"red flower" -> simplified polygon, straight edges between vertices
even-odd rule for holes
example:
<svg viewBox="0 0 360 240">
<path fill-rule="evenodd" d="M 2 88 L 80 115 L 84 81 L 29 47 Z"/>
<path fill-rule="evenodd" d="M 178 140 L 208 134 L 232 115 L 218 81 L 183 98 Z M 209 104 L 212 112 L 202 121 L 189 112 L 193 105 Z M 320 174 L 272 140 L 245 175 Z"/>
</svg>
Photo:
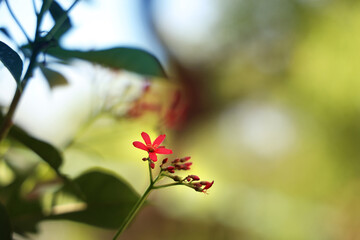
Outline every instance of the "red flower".
<svg viewBox="0 0 360 240">
<path fill-rule="evenodd" d="M 133 144 L 135 147 L 146 151 L 149 153 L 149 157 L 152 161 L 156 162 L 157 160 L 157 155 L 155 154 L 172 154 L 172 150 L 171 149 L 167 149 L 163 146 L 160 146 L 160 145 L 164 140 L 166 136 L 167 135 L 161 135 L 156 138 L 152 144 L 148 134 L 144 132 L 142 132 L 141 135 L 145 143 L 145 144 L 141 142 L 137 141 L 134 141 Z"/>
</svg>

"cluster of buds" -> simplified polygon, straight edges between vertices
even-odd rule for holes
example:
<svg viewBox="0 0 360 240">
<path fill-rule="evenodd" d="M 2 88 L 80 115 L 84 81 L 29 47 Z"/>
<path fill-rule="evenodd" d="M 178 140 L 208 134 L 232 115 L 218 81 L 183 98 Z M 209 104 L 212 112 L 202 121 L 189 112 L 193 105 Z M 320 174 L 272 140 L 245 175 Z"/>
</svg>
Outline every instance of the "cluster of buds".
<svg viewBox="0 0 360 240">
<path fill-rule="evenodd" d="M 163 171 L 167 171 L 170 173 L 175 173 L 175 170 L 190 170 L 190 166 L 192 165 L 192 162 L 189 162 L 187 161 L 191 159 L 191 157 L 186 157 L 179 159 L 180 158 L 175 159 L 172 161 L 170 166 L 164 168 L 163 165 L 167 163 L 168 159 L 169 158 L 165 158 L 160 166 L 162 170 Z"/>
<path fill-rule="evenodd" d="M 174 174 L 176 170 L 190 170 L 190 166 L 192 165 L 192 162 L 187 162 L 192 158 L 190 157 L 185 157 L 183 158 L 177 158 L 172 161 L 171 160 L 170 166 L 164 167 L 164 165 L 168 162 L 168 158 L 165 158 L 160 166 L 162 172 L 164 172 L 164 176 L 166 176 L 172 179 L 179 184 L 184 185 L 185 185 L 194 189 L 195 191 L 202 192 L 206 193 L 209 188 L 213 185 L 214 181 L 210 182 L 206 181 L 200 181 L 200 178 L 196 175 L 189 175 L 184 178 L 181 177 L 177 175 L 172 175 Z M 172 173 L 170 174 L 165 174 L 165 172 Z"/>
<path fill-rule="evenodd" d="M 175 185 L 184 185 L 194 189 L 195 191 L 202 192 L 206 193 L 209 188 L 213 185 L 214 181 L 210 182 L 206 181 L 200 181 L 199 177 L 195 175 L 189 175 L 184 178 L 174 175 L 175 171 L 182 170 L 190 170 L 192 163 L 188 161 L 192 158 L 188 156 L 181 158 L 177 158 L 173 160 L 168 165 L 168 158 L 163 159 L 160 167 L 160 171 L 159 176 L 164 176 L 168 177 L 172 179 L 176 182 Z M 149 156 L 141 160 L 148 161 L 151 169 L 155 169 L 155 163 L 158 159 L 156 154 L 172 154 L 172 149 L 166 149 L 164 146 L 160 146 L 165 139 L 165 135 L 160 135 L 152 142 L 148 134 L 142 131 L 142 137 L 145 143 L 145 144 L 138 141 L 132 142 L 135 147 L 148 152 Z"/>
</svg>

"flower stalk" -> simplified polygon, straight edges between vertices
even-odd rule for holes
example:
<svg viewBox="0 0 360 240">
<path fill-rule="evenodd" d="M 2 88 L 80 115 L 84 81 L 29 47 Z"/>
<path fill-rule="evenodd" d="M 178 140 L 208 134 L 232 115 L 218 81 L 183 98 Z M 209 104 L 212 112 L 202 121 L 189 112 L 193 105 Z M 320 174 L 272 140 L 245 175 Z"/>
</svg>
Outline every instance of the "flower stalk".
<svg viewBox="0 0 360 240">
<path fill-rule="evenodd" d="M 116 233 L 113 239 L 114 240 L 116 240 L 127 227 L 129 224 L 133 219 L 141 208 L 143 204 L 144 204 L 152 189 L 153 189 L 153 184 L 155 183 L 151 183 L 142 196 L 137 202 L 128 215 L 125 219 L 120 227 Z"/>
</svg>

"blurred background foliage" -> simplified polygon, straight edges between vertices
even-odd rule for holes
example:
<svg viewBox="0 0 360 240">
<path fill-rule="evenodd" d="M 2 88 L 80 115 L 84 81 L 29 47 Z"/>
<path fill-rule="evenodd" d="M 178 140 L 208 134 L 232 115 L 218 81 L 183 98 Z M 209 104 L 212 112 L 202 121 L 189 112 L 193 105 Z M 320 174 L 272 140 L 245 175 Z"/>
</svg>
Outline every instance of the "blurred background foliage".
<svg viewBox="0 0 360 240">
<path fill-rule="evenodd" d="M 95 79 L 90 82 L 95 86 L 83 100 L 68 102 L 73 110 L 67 121 L 63 121 L 54 133 L 30 132 L 64 149 L 64 162 L 61 171 L 74 177 L 91 167 L 110 169 L 131 184 L 141 194 L 147 185 L 147 170 L 142 161 L 143 153 L 133 148 L 131 142 L 139 139 L 142 131 L 149 132 L 152 138 L 161 133 L 167 133 L 166 146 L 174 150 L 174 157 L 192 156 L 194 164 L 192 172 L 215 183 L 208 195 L 197 194 L 189 189 L 173 188 L 152 193 L 149 205 L 145 207 L 121 239 L 151 239 L 274 239 L 341 239 L 352 240 L 360 238 L 360 179 L 359 175 L 360 159 L 360 129 L 359 125 L 360 111 L 360 69 L 355 64 L 359 62 L 360 20 L 360 2 L 352 0 L 266 0 L 240 1 L 234 0 L 190 1 L 143 1 L 141 16 L 158 39 L 166 54 L 169 79 L 148 79 L 128 73 L 98 71 L 94 74 L 107 79 L 105 88 Z M 44 221 L 39 224 L 40 233 L 33 239 L 110 239 L 114 232 L 77 223 L 62 221 Z M 3 187 L 13 181 L 12 173 L 6 163 L 1 162 L 1 180 Z M 52 178 L 52 170 L 41 164 L 36 166 L 36 180 Z M 9 143 L 1 147 L 7 159 L 16 159 L 20 150 Z M 171 22 L 174 10 L 169 2 L 185 7 L 187 14 Z M 166 115 L 180 89 L 181 96 L 173 117 Z M 25 192 L 34 188 L 34 178 L 22 186 Z M 57 135 L 66 129 L 74 129 L 60 140 Z M 30 161 L 29 168 L 34 168 L 35 164 Z M 113 79 L 120 83 L 117 89 Z"/>
</svg>

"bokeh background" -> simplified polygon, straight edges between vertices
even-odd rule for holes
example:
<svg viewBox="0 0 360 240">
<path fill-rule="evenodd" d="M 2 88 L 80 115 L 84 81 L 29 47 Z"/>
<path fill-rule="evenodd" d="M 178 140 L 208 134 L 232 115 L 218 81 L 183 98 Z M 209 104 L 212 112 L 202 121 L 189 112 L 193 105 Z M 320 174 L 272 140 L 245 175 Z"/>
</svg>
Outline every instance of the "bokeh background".
<svg viewBox="0 0 360 240">
<path fill-rule="evenodd" d="M 360 147 L 360 96 L 359 92 L 360 84 L 360 2 L 352 0 L 205 0 L 99 1 L 93 0 L 80 5 L 72 12 L 75 28 L 64 37 L 62 44 L 75 48 L 99 48 L 112 45 L 129 45 L 143 48 L 156 55 L 165 66 L 170 79 L 149 79 L 127 72 L 118 72 L 81 62 L 74 62 L 72 66 L 63 69 L 71 85 L 49 90 L 40 75 L 30 84 L 26 97 L 17 113 L 16 121 L 36 136 L 51 142 L 65 150 L 65 163 L 61 170 L 74 177 L 92 166 L 111 169 L 124 178 L 140 193 L 146 188 L 148 176 L 146 166 L 141 160 L 143 153 L 132 147 L 132 141 L 141 139 L 139 134 L 145 130 L 153 138 L 162 132 L 167 134 L 166 146 L 174 150 L 174 157 L 191 156 L 194 163 L 191 171 L 205 180 L 216 180 L 208 194 L 201 194 L 186 188 L 171 188 L 151 193 L 150 201 L 121 239 L 144 240 L 158 239 L 239 240 L 247 239 L 284 240 L 310 239 L 351 240 L 360 239 Z M 115 231 L 99 229 L 77 223 L 61 221 L 47 221 L 40 224 L 40 233 L 33 239 L 110 239 Z M 0 79 L 1 104 L 6 105 L 11 98 L 12 81 Z M 171 108 L 175 96 L 181 96 L 170 122 L 165 110 Z M 103 11 L 103 21 L 93 17 Z M 60 1 L 65 6 L 72 1 Z"/>
</svg>

